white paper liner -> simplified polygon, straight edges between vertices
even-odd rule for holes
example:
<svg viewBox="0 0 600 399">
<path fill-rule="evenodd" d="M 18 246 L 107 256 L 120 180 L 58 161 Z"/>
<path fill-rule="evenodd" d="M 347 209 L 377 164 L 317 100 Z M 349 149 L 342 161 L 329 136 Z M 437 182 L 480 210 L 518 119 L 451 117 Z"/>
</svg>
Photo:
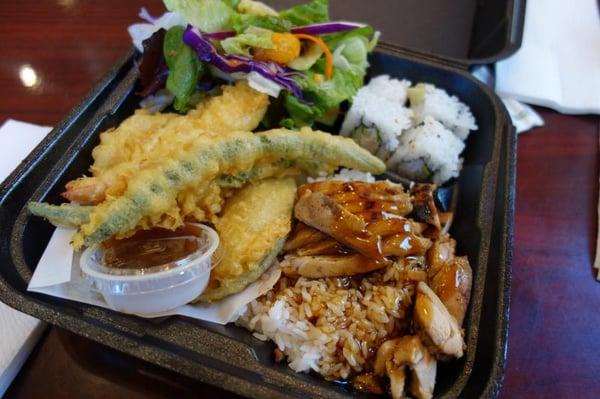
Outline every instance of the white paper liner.
<svg viewBox="0 0 600 399">
<path fill-rule="evenodd" d="M 69 240 L 76 230 L 64 228 L 57 228 L 53 234 L 36 268 L 27 290 L 53 296 L 111 309 L 100 294 L 90 289 L 87 281 L 83 278 L 79 266 L 79 254 L 74 253 Z M 232 295 L 215 304 L 188 304 L 170 311 L 143 317 L 159 317 L 173 315 L 179 315 L 220 324 L 225 324 L 235 321 L 245 310 L 247 304 L 270 290 L 278 280 L 281 273 L 279 266 L 276 262 L 255 282 L 251 284 L 238 294 Z"/>
</svg>

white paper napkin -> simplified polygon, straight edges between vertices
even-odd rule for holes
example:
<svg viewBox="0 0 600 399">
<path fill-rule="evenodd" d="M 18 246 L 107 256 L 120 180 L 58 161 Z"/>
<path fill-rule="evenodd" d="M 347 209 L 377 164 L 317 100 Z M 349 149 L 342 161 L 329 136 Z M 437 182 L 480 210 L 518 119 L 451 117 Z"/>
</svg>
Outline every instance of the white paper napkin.
<svg viewBox="0 0 600 399">
<path fill-rule="evenodd" d="M 506 97 L 500 97 L 508 112 L 517 134 L 519 134 L 530 130 L 536 127 L 543 126 L 544 122 L 540 115 L 531 107 L 512 98 Z"/>
<path fill-rule="evenodd" d="M 9 119 L 0 128 L 0 182 L 4 180 L 26 157 L 41 140 L 49 133 L 52 128 Z"/>
<path fill-rule="evenodd" d="M 107 308 L 110 308 L 100 294 L 90 289 L 89 285 L 82 276 L 79 265 L 79 255 L 73 253 L 70 239 L 76 230 L 64 228 L 57 228 L 50 241 L 35 270 L 27 290 Z M 280 277 L 281 272 L 278 265 L 274 265 L 257 280 L 240 293 L 230 296 L 226 299 L 214 304 L 201 304 L 185 305 L 170 311 L 162 313 L 153 317 L 173 315 L 180 315 L 221 324 L 226 324 L 237 319 L 241 313 L 245 311 L 246 305 L 272 288 Z"/>
<path fill-rule="evenodd" d="M 500 97 L 508 112 L 512 122 L 516 129 L 516 133 L 519 134 L 530 130 L 536 127 L 543 126 L 544 122 L 540 115 L 531 107 L 510 97 L 504 96 Z M 495 76 L 489 65 L 481 65 L 473 68 L 471 72 L 474 77 L 486 84 L 489 88 L 494 88 L 495 84 Z"/>
<path fill-rule="evenodd" d="M 0 302 L 0 397 L 4 394 L 43 332 L 45 327 L 45 323 L 15 310 Z M 7 120 L 0 128 L 0 181 L 4 180 L 48 133 L 52 128 L 11 120 Z"/>
<path fill-rule="evenodd" d="M 521 48 L 512 56 L 496 64 L 496 90 L 501 95 L 532 104 L 546 106 L 564 113 L 582 114 L 587 113 L 600 114 L 600 6 L 597 0 L 527 0 L 524 31 Z"/>
</svg>

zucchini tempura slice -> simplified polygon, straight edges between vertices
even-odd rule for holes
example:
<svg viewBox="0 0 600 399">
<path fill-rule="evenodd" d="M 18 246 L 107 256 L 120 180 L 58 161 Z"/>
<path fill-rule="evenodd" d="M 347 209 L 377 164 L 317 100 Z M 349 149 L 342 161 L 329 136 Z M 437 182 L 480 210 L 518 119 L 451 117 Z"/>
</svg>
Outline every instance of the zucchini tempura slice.
<svg viewBox="0 0 600 399">
<path fill-rule="evenodd" d="M 198 300 L 206 302 L 213 302 L 241 291 L 247 286 L 258 279 L 271 264 L 281 249 L 286 237 L 291 229 L 291 222 L 296 190 L 296 183 L 291 177 L 281 179 L 267 179 L 245 186 L 229 199 L 220 218 L 215 223 L 215 227 L 220 237 L 220 244 L 216 254 L 219 261 L 211 273 L 209 285 Z"/>
</svg>

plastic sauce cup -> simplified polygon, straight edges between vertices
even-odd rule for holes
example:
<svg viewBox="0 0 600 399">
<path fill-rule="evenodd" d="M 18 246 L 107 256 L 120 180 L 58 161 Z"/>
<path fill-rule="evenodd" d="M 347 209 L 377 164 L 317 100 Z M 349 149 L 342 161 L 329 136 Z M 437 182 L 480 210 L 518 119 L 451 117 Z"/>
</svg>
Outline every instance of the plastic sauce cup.
<svg viewBox="0 0 600 399">
<path fill-rule="evenodd" d="M 91 289 L 98 291 L 103 297 L 110 308 L 116 311 L 144 316 L 157 316 L 163 313 L 188 303 L 199 296 L 207 287 L 211 270 L 213 265 L 212 258 L 219 244 L 219 238 L 217 232 L 208 226 L 197 224 L 192 224 L 202 229 L 198 238 L 198 249 L 184 258 L 167 264 L 140 269 L 124 269 L 107 267 L 103 263 L 103 248 L 97 245 L 87 248 L 81 256 L 80 266 L 84 276 L 91 285 Z"/>
</svg>

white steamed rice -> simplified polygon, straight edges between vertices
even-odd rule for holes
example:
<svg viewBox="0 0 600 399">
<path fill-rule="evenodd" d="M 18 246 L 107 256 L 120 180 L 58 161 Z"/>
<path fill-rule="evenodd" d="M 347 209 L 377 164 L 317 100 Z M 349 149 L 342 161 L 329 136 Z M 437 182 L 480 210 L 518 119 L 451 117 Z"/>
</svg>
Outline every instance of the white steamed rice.
<svg viewBox="0 0 600 399">
<path fill-rule="evenodd" d="M 333 175 L 325 175 L 314 178 L 308 177 L 307 181 L 310 183 L 318 181 L 333 180 L 348 181 L 375 182 L 375 177 L 371 173 L 365 172 L 355 169 L 343 168 Z"/>
<path fill-rule="evenodd" d="M 297 372 L 315 371 L 328 379 L 346 379 L 371 367 L 376 351 L 384 341 L 406 333 L 415 282 L 409 278 L 413 265 L 407 265 L 405 260 L 380 271 L 356 278 L 325 278 L 315 279 L 282 277 L 273 289 L 250 304 L 247 310 L 236 323 L 254 332 L 255 337 L 262 340 L 271 339 L 286 357 L 290 368 Z"/>
</svg>

